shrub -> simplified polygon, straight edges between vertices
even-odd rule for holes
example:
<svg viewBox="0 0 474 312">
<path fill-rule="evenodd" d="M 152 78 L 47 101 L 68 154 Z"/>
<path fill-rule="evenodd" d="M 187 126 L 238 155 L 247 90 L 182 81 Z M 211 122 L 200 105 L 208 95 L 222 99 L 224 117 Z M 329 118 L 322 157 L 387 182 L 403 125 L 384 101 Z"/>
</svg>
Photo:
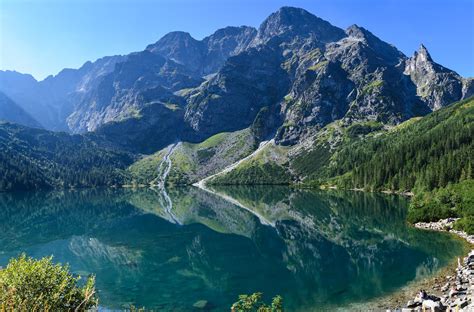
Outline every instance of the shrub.
<svg viewBox="0 0 474 312">
<path fill-rule="evenodd" d="M 277 296 L 272 299 L 271 305 L 265 304 L 262 300 L 262 293 L 254 293 L 250 295 L 240 295 L 238 301 L 232 305 L 231 310 L 233 312 L 283 312 L 283 300 L 281 296 Z"/>
<path fill-rule="evenodd" d="M 442 203 L 439 198 L 435 197 L 434 193 L 420 193 L 415 196 L 412 200 L 409 207 L 407 218 L 408 222 L 412 223 L 421 222 L 432 222 L 451 217 L 457 217 L 458 215 L 457 211 L 450 205 Z"/>
<path fill-rule="evenodd" d="M 34 310 L 57 311 L 84 311 L 97 305 L 97 301 L 94 287 L 95 281 L 94 277 L 89 277 L 82 287 L 77 285 L 81 277 L 75 277 L 70 273 L 67 265 L 53 264 L 52 257 L 47 257 L 37 260 L 21 254 L 18 258 L 11 259 L 6 268 L 0 270 L 0 311 L 26 311 Z"/>
<path fill-rule="evenodd" d="M 458 230 L 464 231 L 469 235 L 474 235 L 474 216 L 470 216 L 459 219 L 454 225 L 454 228 Z"/>
</svg>

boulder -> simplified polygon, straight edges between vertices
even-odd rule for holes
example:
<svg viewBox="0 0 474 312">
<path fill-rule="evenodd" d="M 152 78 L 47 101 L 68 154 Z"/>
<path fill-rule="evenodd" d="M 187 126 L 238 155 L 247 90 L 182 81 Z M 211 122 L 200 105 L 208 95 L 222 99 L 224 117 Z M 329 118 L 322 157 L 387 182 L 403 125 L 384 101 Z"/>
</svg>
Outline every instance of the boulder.
<svg viewBox="0 0 474 312">
<path fill-rule="evenodd" d="M 447 283 L 442 287 L 441 286 L 441 291 L 445 292 L 448 291 L 450 285 L 449 282 Z"/>
<path fill-rule="evenodd" d="M 420 305 L 422 303 L 411 300 L 409 300 L 407 303 L 406 307 L 409 308 L 414 308 Z"/>
<path fill-rule="evenodd" d="M 196 302 L 193 305 L 194 308 L 199 309 L 206 309 L 210 307 L 208 306 L 210 306 L 208 301 L 206 300 L 200 300 Z"/>
</svg>

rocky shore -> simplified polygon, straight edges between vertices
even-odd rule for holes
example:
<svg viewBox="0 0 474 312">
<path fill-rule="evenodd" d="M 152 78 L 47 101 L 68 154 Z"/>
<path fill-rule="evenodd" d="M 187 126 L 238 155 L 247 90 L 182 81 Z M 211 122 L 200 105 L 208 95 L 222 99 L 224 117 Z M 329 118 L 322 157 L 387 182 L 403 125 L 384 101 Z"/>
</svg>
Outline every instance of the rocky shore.
<svg viewBox="0 0 474 312">
<path fill-rule="evenodd" d="M 473 250 L 462 260 L 458 258 L 458 265 L 454 273 L 441 278 L 432 288 L 426 291 L 421 291 L 414 296 L 413 300 L 409 300 L 404 308 L 400 309 L 388 310 L 389 311 L 399 311 L 403 312 L 422 311 L 474 311 L 474 250 Z M 471 244 L 474 244 L 474 235 L 468 235 L 464 232 L 453 229 L 454 222 L 458 219 L 452 218 L 448 218 L 437 222 L 423 223 L 422 222 L 415 224 L 415 227 L 428 230 L 443 231 L 453 233 L 463 238 Z"/>
</svg>

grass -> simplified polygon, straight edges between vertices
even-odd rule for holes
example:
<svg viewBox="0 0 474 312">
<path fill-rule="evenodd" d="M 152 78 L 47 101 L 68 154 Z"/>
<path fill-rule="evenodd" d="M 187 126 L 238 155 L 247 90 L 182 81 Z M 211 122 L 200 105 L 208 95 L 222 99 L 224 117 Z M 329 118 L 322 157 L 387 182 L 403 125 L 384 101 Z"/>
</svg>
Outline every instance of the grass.
<svg viewBox="0 0 474 312">
<path fill-rule="evenodd" d="M 133 178 L 132 180 L 132 184 L 146 184 L 150 183 L 157 178 L 157 170 L 160 163 L 165 154 L 165 150 L 162 150 L 154 154 L 143 158 L 134 163 L 126 170 L 130 173 Z"/>
<path fill-rule="evenodd" d="M 318 63 L 308 68 L 308 69 L 313 71 L 317 71 L 324 67 L 325 66 L 330 62 L 327 61 L 322 61 Z"/>
<path fill-rule="evenodd" d="M 376 80 L 364 86 L 362 90 L 362 94 L 368 94 L 378 90 L 383 86 L 384 82 L 381 80 Z"/>
<path fill-rule="evenodd" d="M 210 184 L 219 185 L 258 185 L 271 184 L 275 185 L 280 184 L 290 184 L 292 181 L 292 176 L 288 170 L 287 155 L 289 148 L 275 145 L 267 145 L 266 147 L 249 159 L 243 162 L 233 170 L 225 174 L 216 177 L 210 181 Z"/>
<path fill-rule="evenodd" d="M 246 156 L 252 152 L 254 145 L 254 140 L 249 128 L 234 132 L 230 132 L 218 133 L 199 143 L 194 143 L 184 142 L 176 148 L 170 158 L 172 163 L 172 167 L 167 182 L 176 185 L 191 184 L 201 179 L 222 169 L 226 166 Z M 157 169 L 165 153 L 165 148 L 152 155 L 143 158 L 131 165 L 127 170 L 133 177 L 132 184 L 151 184 L 157 177 Z"/>
</svg>

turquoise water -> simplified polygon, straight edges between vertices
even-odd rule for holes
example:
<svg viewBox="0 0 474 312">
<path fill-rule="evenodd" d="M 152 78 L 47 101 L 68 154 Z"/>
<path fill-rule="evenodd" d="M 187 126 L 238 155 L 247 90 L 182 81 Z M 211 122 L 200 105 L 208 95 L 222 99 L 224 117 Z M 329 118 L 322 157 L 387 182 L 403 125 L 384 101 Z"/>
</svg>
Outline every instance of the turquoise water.
<svg viewBox="0 0 474 312">
<path fill-rule="evenodd" d="M 101 307 L 113 309 L 126 308 L 131 304 L 161 311 L 192 311 L 192 305 L 199 300 L 207 300 L 215 311 L 227 311 L 239 294 L 261 291 L 268 298 L 278 294 L 283 295 L 288 311 L 305 311 L 330 309 L 356 302 L 364 302 L 393 291 L 418 278 L 431 274 L 463 252 L 462 243 L 444 234 L 420 231 L 406 226 L 405 219 L 407 201 L 401 197 L 350 192 L 297 190 L 286 187 L 224 187 L 214 190 L 218 195 L 203 191 L 193 187 L 168 189 L 172 207 L 159 190 L 99 189 L 56 192 L 0 193 L 0 265 L 4 266 L 10 258 L 24 252 L 35 257 L 54 255 L 54 261 L 69 263 L 72 271 L 80 275 L 95 274 Z"/>
</svg>

